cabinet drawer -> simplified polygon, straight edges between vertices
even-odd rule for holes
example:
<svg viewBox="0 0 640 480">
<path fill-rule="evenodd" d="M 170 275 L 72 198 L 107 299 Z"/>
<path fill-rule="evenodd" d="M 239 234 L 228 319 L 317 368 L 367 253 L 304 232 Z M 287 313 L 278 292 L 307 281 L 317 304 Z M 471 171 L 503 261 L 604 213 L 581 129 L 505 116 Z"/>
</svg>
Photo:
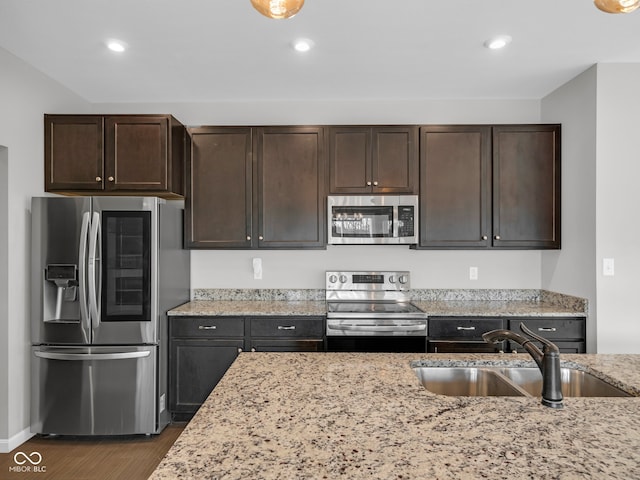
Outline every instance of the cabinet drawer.
<svg viewBox="0 0 640 480">
<path fill-rule="evenodd" d="M 301 318 L 299 317 L 270 317 L 266 318 L 252 318 L 250 325 L 251 337 L 293 337 L 322 338 L 324 331 L 324 319 L 320 317 Z"/>
<path fill-rule="evenodd" d="M 504 328 L 505 321 L 501 319 L 491 318 L 445 317 L 429 317 L 428 322 L 428 337 L 431 339 L 481 339 L 483 333 L 493 330 Z"/>
<path fill-rule="evenodd" d="M 171 320 L 171 337 L 196 337 L 201 338 L 224 337 L 240 337 L 244 336 L 244 317 L 177 317 Z"/>
<path fill-rule="evenodd" d="M 556 339 L 575 340 L 585 340 L 585 321 L 581 318 L 555 318 L 539 319 L 526 318 L 522 319 L 509 319 L 509 329 L 515 332 L 521 333 L 520 324 L 524 323 L 526 327 L 535 333 L 545 338 L 552 340 Z"/>
</svg>

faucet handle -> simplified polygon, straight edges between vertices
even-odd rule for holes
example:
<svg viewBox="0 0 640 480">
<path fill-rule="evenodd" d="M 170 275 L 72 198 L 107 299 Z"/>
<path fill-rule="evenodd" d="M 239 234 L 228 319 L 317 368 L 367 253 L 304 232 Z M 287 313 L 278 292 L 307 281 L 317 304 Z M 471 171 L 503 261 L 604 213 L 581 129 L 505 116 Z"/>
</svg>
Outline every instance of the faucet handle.
<svg viewBox="0 0 640 480">
<path fill-rule="evenodd" d="M 520 323 L 520 329 L 526 334 L 532 338 L 540 342 L 544 345 L 544 351 L 559 352 L 559 350 L 557 346 L 549 340 L 536 334 L 526 327 L 525 323 Z"/>
</svg>

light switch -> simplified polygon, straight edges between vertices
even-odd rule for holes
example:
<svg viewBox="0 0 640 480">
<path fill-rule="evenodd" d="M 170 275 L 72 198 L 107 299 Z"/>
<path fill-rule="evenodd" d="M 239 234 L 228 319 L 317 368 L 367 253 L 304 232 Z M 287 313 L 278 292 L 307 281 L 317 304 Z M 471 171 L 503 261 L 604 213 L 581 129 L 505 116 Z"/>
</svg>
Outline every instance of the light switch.
<svg viewBox="0 0 640 480">
<path fill-rule="evenodd" d="M 614 259 L 612 258 L 603 258 L 603 275 L 606 276 L 614 276 Z"/>
<path fill-rule="evenodd" d="M 263 274 L 262 265 L 262 259 L 260 258 L 253 258 L 252 262 L 253 264 L 253 271 L 254 279 L 262 279 L 262 272 Z"/>
</svg>

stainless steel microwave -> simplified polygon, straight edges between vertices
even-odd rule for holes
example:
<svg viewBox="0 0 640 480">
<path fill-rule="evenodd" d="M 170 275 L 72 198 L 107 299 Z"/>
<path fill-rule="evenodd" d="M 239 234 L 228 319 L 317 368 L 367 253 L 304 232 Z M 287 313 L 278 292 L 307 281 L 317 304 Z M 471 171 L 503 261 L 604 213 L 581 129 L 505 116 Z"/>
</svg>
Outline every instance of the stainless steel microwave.
<svg viewBox="0 0 640 480">
<path fill-rule="evenodd" d="M 418 240 L 418 195 L 345 195 L 345 196 L 328 196 L 328 244 L 416 244 Z"/>
</svg>

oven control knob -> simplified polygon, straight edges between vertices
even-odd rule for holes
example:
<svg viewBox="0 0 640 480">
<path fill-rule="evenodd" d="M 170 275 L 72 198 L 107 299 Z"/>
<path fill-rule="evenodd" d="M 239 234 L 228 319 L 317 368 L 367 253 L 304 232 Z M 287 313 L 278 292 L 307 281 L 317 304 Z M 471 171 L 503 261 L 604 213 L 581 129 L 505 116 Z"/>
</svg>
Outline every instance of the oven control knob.
<svg viewBox="0 0 640 480">
<path fill-rule="evenodd" d="M 335 275 L 330 275 L 329 278 L 329 283 L 336 283 L 337 280 L 337 276 Z"/>
<path fill-rule="evenodd" d="M 398 279 L 399 283 L 402 284 L 406 284 L 408 281 L 408 276 L 404 275 L 400 275 Z"/>
<path fill-rule="evenodd" d="M 390 277 L 389 275 L 389 283 L 393 283 L 392 284 L 396 283 L 396 279 L 395 275 L 391 275 Z"/>
<path fill-rule="evenodd" d="M 340 275 L 339 279 L 341 283 L 346 283 L 347 281 L 347 276 L 345 275 Z"/>
</svg>

